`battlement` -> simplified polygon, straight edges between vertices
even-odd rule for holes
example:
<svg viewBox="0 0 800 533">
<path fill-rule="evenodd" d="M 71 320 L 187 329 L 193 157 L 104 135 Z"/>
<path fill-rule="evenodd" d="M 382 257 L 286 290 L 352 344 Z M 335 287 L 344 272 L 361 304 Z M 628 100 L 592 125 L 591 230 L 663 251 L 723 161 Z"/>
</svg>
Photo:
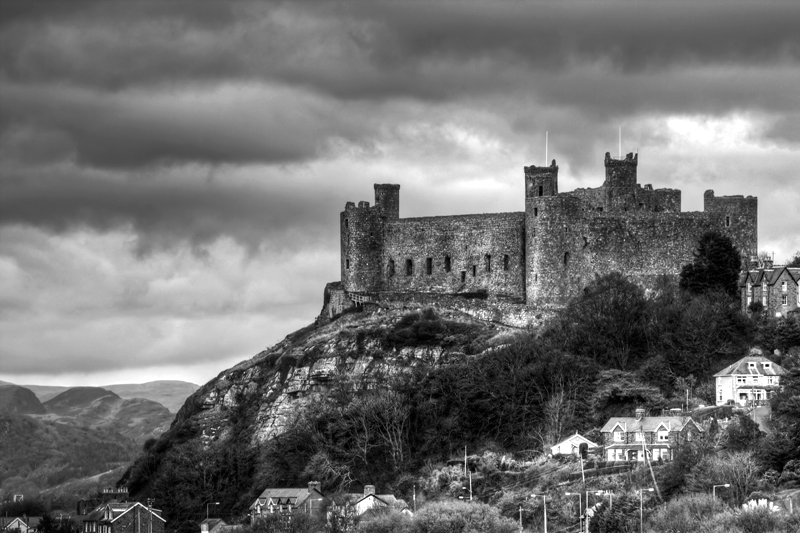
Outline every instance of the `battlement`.
<svg viewBox="0 0 800 533">
<path fill-rule="evenodd" d="M 606 168 L 610 167 L 631 166 L 635 167 L 638 166 L 638 154 L 630 153 L 626 155 L 625 159 L 616 159 L 611 157 L 610 152 L 606 152 L 604 162 Z"/>
<path fill-rule="evenodd" d="M 624 187 L 628 188 L 636 186 L 637 178 L 638 154 L 628 153 L 624 159 L 615 159 L 611 158 L 610 153 L 606 151 L 604 162 L 606 173 L 606 179 L 604 183 L 604 187 Z"/>
<path fill-rule="evenodd" d="M 539 176 L 552 177 L 557 176 L 558 171 L 558 167 L 554 158 L 550 166 L 539 166 L 533 165 L 524 167 L 524 173 L 526 178 L 530 177 Z"/>
<path fill-rule="evenodd" d="M 551 165 L 542 167 L 533 165 L 524 167 L 526 198 L 548 197 L 558 195 L 558 167 L 554 158 Z"/>
</svg>

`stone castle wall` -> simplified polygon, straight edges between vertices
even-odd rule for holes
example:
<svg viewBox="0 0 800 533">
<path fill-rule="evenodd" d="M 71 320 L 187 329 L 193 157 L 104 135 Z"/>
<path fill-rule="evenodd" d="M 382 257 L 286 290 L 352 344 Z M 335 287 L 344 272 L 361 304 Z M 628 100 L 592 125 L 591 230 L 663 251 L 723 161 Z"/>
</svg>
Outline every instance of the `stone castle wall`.
<svg viewBox="0 0 800 533">
<path fill-rule="evenodd" d="M 562 306 L 598 275 L 618 271 L 647 288 L 661 275 L 678 275 L 683 264 L 690 262 L 700 235 L 714 228 L 729 236 L 748 257 L 757 251 L 757 198 L 740 196 L 716 197 L 712 190 L 704 194 L 704 212 L 680 212 L 681 191 L 640 186 L 636 181 L 638 158 L 632 154 L 618 161 L 605 154 L 606 179 L 600 188 L 558 193 L 558 169 L 554 160 L 549 167 L 525 167 L 525 212 L 399 219 L 399 185 L 375 185 L 376 205 L 348 202 L 341 216 L 342 283 L 345 293 L 370 293 L 384 300 L 404 294 L 450 295 L 484 293 L 492 300 L 500 298 L 540 310 Z"/>
</svg>

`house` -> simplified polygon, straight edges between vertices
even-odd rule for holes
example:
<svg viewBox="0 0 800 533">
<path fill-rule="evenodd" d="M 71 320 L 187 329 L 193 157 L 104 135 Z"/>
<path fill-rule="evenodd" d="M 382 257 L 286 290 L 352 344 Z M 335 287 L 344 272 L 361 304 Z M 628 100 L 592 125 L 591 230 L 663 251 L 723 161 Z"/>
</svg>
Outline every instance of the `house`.
<svg viewBox="0 0 800 533">
<path fill-rule="evenodd" d="M 325 496 L 320 492 L 321 482 L 309 482 L 307 488 L 266 488 L 259 496 L 254 503 L 250 505 L 251 520 L 268 514 L 281 513 L 295 513 L 312 514 L 320 510 Z"/>
<path fill-rule="evenodd" d="M 728 366 L 714 375 L 716 382 L 716 405 L 723 405 L 733 402 L 743 405 L 754 402 L 762 402 L 768 400 L 780 387 L 780 377 L 786 373 L 782 367 L 763 356 L 763 352 L 757 348 L 752 348 L 749 355 Z"/>
<path fill-rule="evenodd" d="M 344 494 L 341 498 L 337 498 L 331 502 L 328 508 L 328 522 L 336 521 L 340 530 L 350 530 L 361 518 L 366 515 L 384 510 L 392 509 L 408 515 L 413 514 L 405 501 L 396 497 L 392 494 L 376 494 L 375 485 L 365 485 L 363 493 L 352 493 Z"/>
<path fill-rule="evenodd" d="M 0 518 L 0 531 L 11 533 L 13 532 L 26 533 L 34 533 L 42 517 L 26 517 L 4 517 Z"/>
<path fill-rule="evenodd" d="M 697 435 L 703 432 L 703 428 L 690 417 L 670 416 L 649 417 L 644 415 L 644 409 L 637 409 L 635 417 L 611 417 L 601 430 L 606 459 L 610 461 L 644 461 L 645 450 L 651 460 L 658 460 L 669 461 L 674 458 L 675 450 L 684 443 L 691 440 Z"/>
<path fill-rule="evenodd" d="M 165 521 L 161 516 L 161 510 L 148 507 L 138 502 L 122 502 L 113 501 L 102 504 L 94 511 L 83 517 L 83 533 L 128 533 L 132 531 L 139 533 L 163 533 Z"/>
<path fill-rule="evenodd" d="M 201 533 L 221 533 L 228 528 L 228 524 L 224 520 L 217 518 L 212 518 L 208 519 L 204 519 L 200 524 L 200 529 Z"/>
<path fill-rule="evenodd" d="M 599 446 L 576 432 L 575 434 L 563 440 L 557 444 L 551 447 L 551 453 L 553 456 L 564 455 L 580 455 L 583 450 L 588 451 L 592 448 L 598 448 Z"/>
<path fill-rule="evenodd" d="M 750 270 L 744 273 L 740 278 L 741 310 L 746 311 L 754 302 L 760 302 L 766 316 L 785 317 L 792 313 L 800 313 L 800 289 L 797 284 L 800 279 L 800 267 L 773 266 L 771 261 L 767 260 L 760 263 L 752 260 Z"/>
</svg>

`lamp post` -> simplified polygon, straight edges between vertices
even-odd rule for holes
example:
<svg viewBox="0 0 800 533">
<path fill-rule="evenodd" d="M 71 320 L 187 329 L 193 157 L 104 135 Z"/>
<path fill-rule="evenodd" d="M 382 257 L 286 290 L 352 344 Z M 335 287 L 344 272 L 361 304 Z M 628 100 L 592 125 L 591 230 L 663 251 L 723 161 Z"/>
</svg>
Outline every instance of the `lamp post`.
<svg viewBox="0 0 800 533">
<path fill-rule="evenodd" d="M 729 488 L 731 484 L 727 483 L 726 484 L 714 485 L 713 484 L 712 491 L 712 499 L 715 500 L 715 492 L 716 488 L 720 487 Z"/>
<path fill-rule="evenodd" d="M 582 496 L 580 493 L 564 492 L 565 496 L 576 496 L 578 497 L 579 507 L 579 514 L 578 512 L 579 520 L 579 530 L 583 530 L 582 505 Z"/>
<path fill-rule="evenodd" d="M 546 499 L 546 495 L 544 494 L 539 495 L 535 494 L 530 495 L 535 498 L 538 497 L 542 497 L 543 499 L 544 511 L 544 520 L 543 525 L 544 529 L 544 533 L 547 533 L 547 516 Z"/>
<path fill-rule="evenodd" d="M 209 502 L 207 503 L 206 504 L 206 505 L 207 514 L 206 521 L 208 525 L 209 515 L 209 506 L 212 505 L 219 505 L 220 502 Z"/>
<path fill-rule="evenodd" d="M 643 533 L 643 492 L 647 491 L 648 492 L 652 492 L 655 490 L 652 488 L 644 488 L 646 489 L 641 489 L 639 490 L 640 494 L 640 533 Z"/>
</svg>

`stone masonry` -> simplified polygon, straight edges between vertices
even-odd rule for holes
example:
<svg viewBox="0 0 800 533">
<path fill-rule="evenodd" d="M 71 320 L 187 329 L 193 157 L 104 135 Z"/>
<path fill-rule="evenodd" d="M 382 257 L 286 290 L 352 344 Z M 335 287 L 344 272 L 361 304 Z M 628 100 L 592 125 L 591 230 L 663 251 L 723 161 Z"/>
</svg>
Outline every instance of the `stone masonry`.
<svg viewBox="0 0 800 533">
<path fill-rule="evenodd" d="M 716 196 L 712 190 L 705 191 L 703 212 L 681 212 L 681 191 L 673 189 L 658 189 L 637 183 L 638 154 L 615 160 L 605 153 L 605 182 L 597 188 L 558 193 L 558 167 L 554 159 L 549 167 L 524 167 L 525 212 L 410 218 L 399 219 L 399 185 L 375 184 L 375 204 L 348 202 L 340 216 L 342 289 L 347 295 L 362 294 L 387 302 L 413 293 L 427 297 L 469 295 L 480 295 L 490 301 L 514 302 L 532 311 L 560 308 L 598 275 L 619 271 L 647 289 L 661 275 L 677 276 L 683 264 L 690 262 L 699 236 L 713 228 L 731 237 L 745 257 L 757 252 L 757 197 Z"/>
</svg>

